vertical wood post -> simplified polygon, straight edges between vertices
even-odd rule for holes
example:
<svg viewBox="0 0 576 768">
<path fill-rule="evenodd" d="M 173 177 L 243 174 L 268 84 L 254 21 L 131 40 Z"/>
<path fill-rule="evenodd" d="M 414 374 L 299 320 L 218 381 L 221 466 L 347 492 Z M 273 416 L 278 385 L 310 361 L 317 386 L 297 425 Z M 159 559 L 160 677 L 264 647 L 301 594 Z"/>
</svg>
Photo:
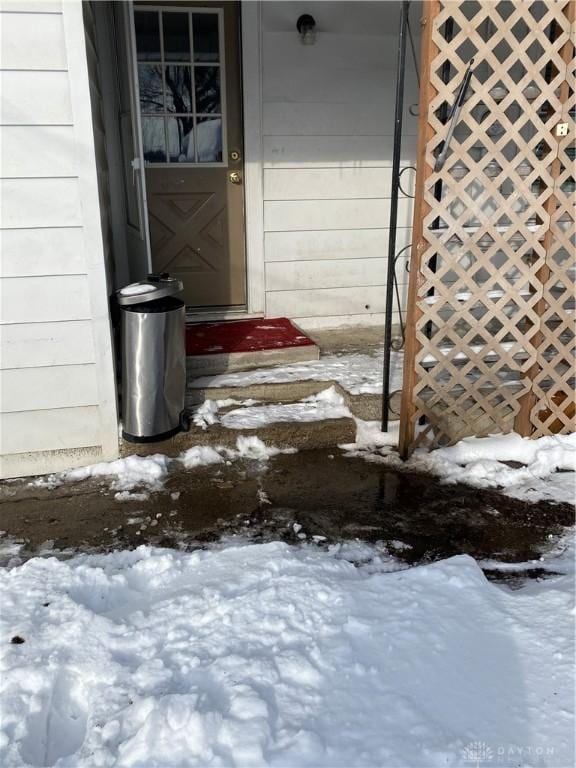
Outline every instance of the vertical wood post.
<svg viewBox="0 0 576 768">
<path fill-rule="evenodd" d="M 428 242 L 424 236 L 423 221 L 430 209 L 424 198 L 426 181 L 433 171 L 432 167 L 426 163 L 426 150 L 433 133 L 428 117 L 429 104 L 436 94 L 436 90 L 430 82 L 430 66 L 439 51 L 432 38 L 433 23 L 440 10 L 440 0 L 430 0 L 423 4 L 421 47 L 420 86 L 418 133 L 415 192 L 409 284 L 407 303 L 407 315 L 405 331 L 405 346 L 400 423 L 399 452 L 402 458 L 407 458 L 414 438 L 414 415 L 413 392 L 416 381 L 415 358 L 419 348 L 416 336 L 416 324 L 421 314 L 417 305 L 418 291 L 421 280 L 420 270 L 422 253 L 428 248 Z"/>
</svg>

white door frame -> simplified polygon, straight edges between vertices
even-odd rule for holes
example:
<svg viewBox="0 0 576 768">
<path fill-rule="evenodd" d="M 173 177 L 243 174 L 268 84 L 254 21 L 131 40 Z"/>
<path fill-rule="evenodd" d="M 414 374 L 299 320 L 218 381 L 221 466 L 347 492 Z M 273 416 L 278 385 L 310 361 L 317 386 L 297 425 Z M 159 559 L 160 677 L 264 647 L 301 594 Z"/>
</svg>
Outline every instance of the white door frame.
<svg viewBox="0 0 576 768">
<path fill-rule="evenodd" d="M 147 272 L 151 271 L 152 267 L 147 200 L 147 194 L 144 167 L 144 160 L 139 95 L 138 70 L 136 47 L 134 12 L 133 2 L 131 1 L 121 9 L 126 11 L 125 21 L 129 61 L 128 71 L 130 96 L 132 112 L 132 120 L 133 144 L 136 156 L 131 160 L 132 170 L 132 180 L 137 189 L 138 209 L 140 230 L 138 234 L 147 258 Z"/>
<path fill-rule="evenodd" d="M 241 14 L 243 117 L 244 157 L 244 206 L 246 261 L 247 305 L 245 310 L 195 311 L 187 316 L 198 321 L 207 321 L 229 319 L 245 319 L 263 317 L 265 313 L 265 277 L 264 256 L 262 115 L 262 50 L 261 25 L 262 3 L 258 1 L 240 3 Z M 138 145 L 141 159 L 143 196 L 146 209 L 146 225 L 149 263 L 151 263 L 151 253 L 148 230 L 145 176 L 144 171 L 139 104 L 136 105 L 136 119 L 139 141 Z M 130 46 L 135 84 L 137 89 L 138 80 L 135 39 L 134 12 L 134 0 L 130 0 Z"/>
<path fill-rule="evenodd" d="M 256 316 L 265 316 L 264 212 L 263 177 L 262 77 L 262 1 L 256 2 L 241 2 L 241 15 L 242 65 L 244 152 L 246 259 L 247 261 L 247 313 Z"/>
</svg>

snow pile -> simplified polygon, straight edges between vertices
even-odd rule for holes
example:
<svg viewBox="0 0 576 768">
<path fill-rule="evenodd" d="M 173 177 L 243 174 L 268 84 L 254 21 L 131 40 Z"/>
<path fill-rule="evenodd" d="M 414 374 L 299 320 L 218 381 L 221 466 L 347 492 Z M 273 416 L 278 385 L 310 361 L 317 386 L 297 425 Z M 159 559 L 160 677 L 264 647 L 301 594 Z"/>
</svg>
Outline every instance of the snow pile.
<svg viewBox="0 0 576 768">
<path fill-rule="evenodd" d="M 112 477 L 111 487 L 115 490 L 124 491 L 129 491 L 138 486 L 145 486 L 153 490 L 161 488 L 168 471 L 170 459 L 162 454 L 142 457 L 134 455 L 113 461 L 70 470 L 64 473 L 64 480 L 75 482 L 89 478 Z"/>
<path fill-rule="evenodd" d="M 200 427 L 205 430 L 210 426 L 219 423 L 218 412 L 223 408 L 234 405 L 251 406 L 258 402 L 252 399 L 241 401 L 230 398 L 218 400 L 205 400 L 194 412 L 192 418 L 195 425 Z"/>
<path fill-rule="evenodd" d="M 352 394 L 373 393 L 378 394 L 382 391 L 383 371 L 383 352 L 375 355 L 363 354 L 332 355 L 322 356 L 320 360 L 241 372 L 202 377 L 191 382 L 191 388 L 230 387 L 243 387 L 255 384 L 264 384 L 283 383 L 295 381 L 332 381 L 341 385 L 344 389 Z M 403 373 L 403 352 L 393 352 L 391 354 L 391 392 L 401 390 Z"/>
<path fill-rule="evenodd" d="M 195 446 L 183 452 L 179 458 L 186 469 L 190 469 L 202 466 L 206 466 L 214 464 L 223 463 L 225 459 L 223 455 L 215 448 L 208 446 Z"/>
<path fill-rule="evenodd" d="M 221 400 L 206 400 L 195 410 L 192 416 L 193 423 L 205 430 L 207 427 L 218 423 L 218 411 L 220 407 L 224 407 L 224 405 L 233 403 L 234 401 L 227 399 Z"/>
<path fill-rule="evenodd" d="M 92 478 L 103 478 L 108 480 L 110 489 L 116 491 L 115 496 L 116 501 L 145 501 L 150 498 L 150 493 L 162 490 L 169 471 L 179 468 L 189 469 L 243 459 L 264 461 L 279 454 L 289 454 L 298 452 L 295 448 L 280 449 L 274 446 L 268 446 L 256 436 L 238 436 L 235 448 L 215 447 L 197 445 L 183 452 L 175 460 L 160 454 L 143 457 L 134 455 L 109 462 L 83 467 L 34 479 L 28 485 L 41 488 L 55 488 L 67 482 L 78 482 Z"/>
<path fill-rule="evenodd" d="M 61 472 L 37 478 L 29 484 L 41 488 L 54 488 L 66 482 L 77 482 L 92 478 L 109 478 L 111 489 L 121 492 L 115 496 L 120 500 L 135 496 L 129 492 L 138 487 L 143 487 L 151 491 L 156 491 L 161 489 L 167 474 L 171 460 L 163 454 L 142 457 L 134 455 L 108 462 L 104 462 Z"/>
<path fill-rule="evenodd" d="M 215 464 L 223 463 L 242 458 L 254 460 L 265 461 L 276 455 L 296 453 L 298 449 L 292 448 L 282 449 L 267 445 L 256 436 L 239 436 L 236 442 L 236 448 L 232 449 L 221 446 L 212 447 L 208 446 L 195 446 L 182 453 L 178 460 L 188 469 Z"/>
<path fill-rule="evenodd" d="M 535 439 L 526 438 L 514 433 L 504 435 L 494 435 L 482 438 L 468 437 L 453 446 L 437 449 L 426 455 L 419 454 L 409 463 L 441 476 L 449 483 L 461 482 L 478 487 L 503 488 L 507 495 L 531 501 L 547 499 L 572 503 L 576 500 L 576 433 L 569 435 L 546 436 Z M 503 462 L 521 462 L 524 466 L 513 468 Z"/>
<path fill-rule="evenodd" d="M 355 443 L 339 445 L 340 449 L 345 451 L 345 455 L 349 457 L 361 457 L 368 461 L 377 462 L 390 459 L 393 451 L 398 446 L 399 432 L 399 421 L 390 422 L 388 432 L 381 432 L 381 421 L 367 421 L 354 417 L 357 426 L 356 439 Z"/>
<path fill-rule="evenodd" d="M 288 448 L 282 449 L 272 446 L 266 446 L 262 440 L 255 436 L 239 436 L 236 442 L 236 451 L 232 452 L 232 458 L 241 458 L 265 461 L 274 456 L 281 454 L 290 454 L 297 453 L 297 449 L 293 448 Z"/>
<path fill-rule="evenodd" d="M 273 423 L 284 422 L 309 422 L 348 417 L 352 418 L 349 410 L 344 404 L 344 399 L 332 386 L 316 395 L 306 398 L 297 403 L 246 407 L 230 411 L 224 414 L 220 420 L 223 426 L 230 429 L 258 429 Z"/>
<path fill-rule="evenodd" d="M 567 766 L 573 764 L 573 613 L 567 578 L 512 592 L 490 585 L 473 559 L 463 555 L 435 564 L 388 574 L 357 566 L 315 546 L 300 548 L 275 543 L 192 553 L 147 549 L 60 561 L 36 558 L 1 575 L 2 721 L 0 735 L 0 763 L 6 768 L 47 765 L 74 768 L 93 766 L 293 766 L 411 766 L 472 766 L 480 751 L 501 766 Z"/>
<path fill-rule="evenodd" d="M 159 286 L 148 283 L 135 283 L 130 285 L 126 286 L 119 291 L 122 296 L 133 296 L 143 294 L 156 290 Z"/>
<path fill-rule="evenodd" d="M 206 400 L 195 412 L 193 416 L 194 423 L 204 429 L 211 425 L 220 424 L 226 428 L 239 430 L 246 429 L 258 429 L 278 422 L 310 422 L 333 418 L 352 417 L 350 411 L 344 404 L 344 398 L 332 386 L 319 393 L 306 398 L 297 403 L 284 404 L 256 405 L 254 400 L 239 401 L 234 399 Z M 222 415 L 218 416 L 220 409 L 237 404 L 243 406 L 228 411 Z"/>
</svg>

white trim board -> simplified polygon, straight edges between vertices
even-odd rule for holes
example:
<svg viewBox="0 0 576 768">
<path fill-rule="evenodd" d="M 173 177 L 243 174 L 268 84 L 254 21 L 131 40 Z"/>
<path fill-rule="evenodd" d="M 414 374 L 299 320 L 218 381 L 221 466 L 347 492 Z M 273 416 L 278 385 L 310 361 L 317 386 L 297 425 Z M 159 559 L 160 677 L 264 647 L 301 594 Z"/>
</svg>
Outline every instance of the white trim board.
<svg viewBox="0 0 576 768">
<path fill-rule="evenodd" d="M 88 69 L 85 45 L 85 34 L 82 3 L 64 3 L 62 8 L 70 81 L 71 102 L 77 151 L 78 185 L 80 196 L 86 267 L 96 363 L 98 394 L 98 409 L 99 441 L 102 447 L 102 456 L 104 460 L 116 458 L 119 450 L 117 406 L 111 330 L 108 302 L 108 289 L 105 266 L 104 245 L 101 225 L 97 167 L 95 153 Z"/>
<path fill-rule="evenodd" d="M 262 4 L 258 2 L 242 2 L 241 7 L 243 105 L 245 204 L 246 269 L 247 281 L 247 315 L 264 314 L 265 308 L 264 237 L 263 154 L 262 101 L 262 37 L 261 33 L 262 21 Z"/>
</svg>

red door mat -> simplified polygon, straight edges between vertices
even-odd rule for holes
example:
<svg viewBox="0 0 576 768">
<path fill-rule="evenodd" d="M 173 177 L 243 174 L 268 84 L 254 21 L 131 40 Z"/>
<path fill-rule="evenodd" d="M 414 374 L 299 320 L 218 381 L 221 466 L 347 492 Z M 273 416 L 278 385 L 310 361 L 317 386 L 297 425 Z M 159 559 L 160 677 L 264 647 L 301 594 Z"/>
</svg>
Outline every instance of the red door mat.
<svg viewBox="0 0 576 768">
<path fill-rule="evenodd" d="M 314 346 L 314 342 L 286 318 L 273 318 L 275 319 L 203 323 L 188 325 L 186 329 L 186 351 L 188 356 L 255 352 L 266 350 L 278 350 L 288 348 Z"/>
</svg>

